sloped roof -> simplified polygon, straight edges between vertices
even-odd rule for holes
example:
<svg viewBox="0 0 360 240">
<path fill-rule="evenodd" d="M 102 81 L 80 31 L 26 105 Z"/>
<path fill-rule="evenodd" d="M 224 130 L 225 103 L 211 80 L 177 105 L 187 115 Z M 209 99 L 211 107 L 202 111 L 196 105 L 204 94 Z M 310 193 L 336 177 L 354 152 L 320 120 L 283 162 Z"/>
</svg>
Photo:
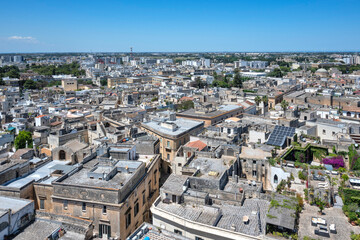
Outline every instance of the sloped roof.
<svg viewBox="0 0 360 240">
<path fill-rule="evenodd" d="M 200 140 L 195 141 L 191 142 L 190 142 L 185 145 L 186 147 L 197 148 L 199 152 L 200 151 L 202 150 L 208 145 L 206 144 Z"/>
<path fill-rule="evenodd" d="M 72 140 L 63 145 L 69 148 L 74 152 L 76 152 L 87 147 L 87 144 L 85 143 L 80 142 L 77 140 Z"/>
</svg>

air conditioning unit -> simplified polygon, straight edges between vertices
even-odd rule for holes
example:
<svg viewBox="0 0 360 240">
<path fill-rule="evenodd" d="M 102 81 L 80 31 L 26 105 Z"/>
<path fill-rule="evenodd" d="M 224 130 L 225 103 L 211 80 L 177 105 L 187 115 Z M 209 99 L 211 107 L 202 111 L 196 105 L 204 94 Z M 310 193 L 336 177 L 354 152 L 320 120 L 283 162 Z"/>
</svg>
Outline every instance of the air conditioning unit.
<svg viewBox="0 0 360 240">
<path fill-rule="evenodd" d="M 142 231 L 138 231 L 140 232 L 136 235 L 137 239 L 141 239 L 143 235 Z"/>
<path fill-rule="evenodd" d="M 144 225 L 141 229 L 141 231 L 144 235 L 149 231 L 148 227 Z"/>
</svg>

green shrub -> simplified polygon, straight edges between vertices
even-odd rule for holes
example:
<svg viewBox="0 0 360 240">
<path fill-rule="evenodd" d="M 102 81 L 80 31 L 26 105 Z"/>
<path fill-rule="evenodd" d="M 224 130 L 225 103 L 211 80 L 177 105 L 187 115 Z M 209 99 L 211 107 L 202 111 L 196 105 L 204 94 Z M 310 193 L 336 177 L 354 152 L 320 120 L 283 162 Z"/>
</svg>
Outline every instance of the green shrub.
<svg viewBox="0 0 360 240">
<path fill-rule="evenodd" d="M 347 211 L 352 212 L 356 212 L 359 208 L 358 204 L 356 203 L 352 203 L 347 206 Z"/>
<path fill-rule="evenodd" d="M 303 171 L 299 171 L 298 174 L 299 179 L 304 180 L 308 179 L 307 178 L 307 176 L 306 173 L 305 175 Z"/>
<path fill-rule="evenodd" d="M 360 234 L 354 234 L 354 232 L 351 232 L 351 234 L 350 239 L 353 240 L 360 240 Z"/>
<path fill-rule="evenodd" d="M 358 218 L 356 213 L 354 212 L 348 212 L 348 216 L 350 221 L 356 221 Z"/>
</svg>

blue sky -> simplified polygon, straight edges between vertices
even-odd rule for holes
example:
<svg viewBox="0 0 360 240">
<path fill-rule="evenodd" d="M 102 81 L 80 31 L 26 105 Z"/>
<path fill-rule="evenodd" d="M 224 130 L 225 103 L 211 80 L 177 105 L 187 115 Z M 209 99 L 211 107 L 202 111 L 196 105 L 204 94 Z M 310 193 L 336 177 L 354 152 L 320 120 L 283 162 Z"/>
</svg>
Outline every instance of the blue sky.
<svg viewBox="0 0 360 240">
<path fill-rule="evenodd" d="M 181 1 L 165 0 L 129 0 L 125 1 L 107 0 L 98 1 L 86 0 L 22 0 L 0 0 L 0 52 L 52 52 L 113 51 L 120 52 L 129 51 L 129 47 L 133 47 L 135 52 L 180 51 L 360 51 L 360 0 L 271 0 L 224 0 L 220 1 L 208 0 L 185 0 Z"/>
</svg>

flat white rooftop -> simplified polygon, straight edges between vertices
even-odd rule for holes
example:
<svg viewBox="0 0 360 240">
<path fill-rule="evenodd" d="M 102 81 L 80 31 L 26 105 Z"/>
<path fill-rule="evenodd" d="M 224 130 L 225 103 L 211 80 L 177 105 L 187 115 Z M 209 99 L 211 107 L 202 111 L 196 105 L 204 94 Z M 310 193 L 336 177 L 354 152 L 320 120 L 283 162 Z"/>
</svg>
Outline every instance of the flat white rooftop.
<svg viewBox="0 0 360 240">
<path fill-rule="evenodd" d="M 4 210 L 9 209 L 13 210 L 12 211 L 12 212 L 16 212 L 20 210 L 33 201 L 30 200 L 17 198 L 13 198 L 4 196 L 0 196 L 0 202 L 1 204 L 0 209 Z"/>
<path fill-rule="evenodd" d="M 32 181 L 37 181 L 42 179 L 48 176 L 52 173 L 58 169 L 52 168 L 56 165 L 65 165 L 69 163 L 69 161 L 66 161 L 54 160 L 47 163 L 43 166 L 37 169 L 31 174 L 24 177 L 11 182 L 5 186 L 9 187 L 18 188 L 23 188 L 21 187 L 25 186 Z"/>
</svg>

